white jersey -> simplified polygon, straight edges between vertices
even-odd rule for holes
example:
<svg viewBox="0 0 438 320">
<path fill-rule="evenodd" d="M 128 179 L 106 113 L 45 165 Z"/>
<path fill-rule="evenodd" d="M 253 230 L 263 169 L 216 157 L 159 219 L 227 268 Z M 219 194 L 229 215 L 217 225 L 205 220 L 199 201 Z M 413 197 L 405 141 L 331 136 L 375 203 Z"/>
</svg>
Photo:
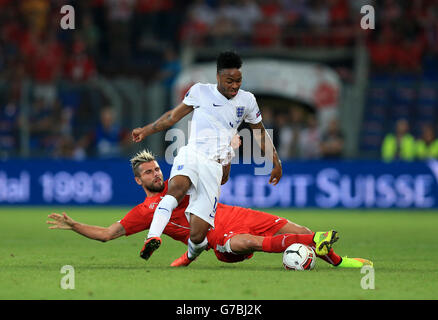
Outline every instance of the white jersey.
<svg viewBox="0 0 438 320">
<path fill-rule="evenodd" d="M 222 164 L 229 163 L 234 154 L 231 144 L 231 139 L 237 133 L 237 129 L 243 121 L 253 124 L 259 123 L 262 118 L 255 98 L 253 94 L 247 91 L 240 89 L 235 97 L 228 99 L 219 92 L 216 84 L 205 84 L 197 83 L 191 87 L 184 98 L 183 103 L 194 108 L 188 144 L 189 146 L 202 153 L 208 158 L 214 160 L 220 160 Z"/>
</svg>

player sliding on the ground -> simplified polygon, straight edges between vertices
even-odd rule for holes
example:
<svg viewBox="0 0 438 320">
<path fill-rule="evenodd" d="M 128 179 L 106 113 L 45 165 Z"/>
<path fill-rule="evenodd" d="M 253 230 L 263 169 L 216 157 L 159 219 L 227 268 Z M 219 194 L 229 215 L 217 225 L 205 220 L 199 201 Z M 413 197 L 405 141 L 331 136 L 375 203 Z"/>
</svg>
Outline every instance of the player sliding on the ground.
<svg viewBox="0 0 438 320">
<path fill-rule="evenodd" d="M 215 228 L 210 228 L 207 234 L 208 245 L 207 249 L 212 248 L 220 261 L 229 262 L 236 262 L 251 258 L 254 252 L 258 251 L 282 253 L 289 245 L 296 242 L 306 244 L 314 248 L 320 258 L 337 267 L 352 268 L 358 268 L 371 262 L 365 259 L 341 257 L 335 253 L 331 246 L 336 239 L 336 233 L 332 231 L 314 233 L 307 228 L 293 223 L 283 218 L 266 213 L 240 207 L 218 204 L 215 219 Z M 131 160 L 136 182 L 143 188 L 147 196 L 144 202 L 136 206 L 121 220 L 106 228 L 97 226 L 91 226 L 75 221 L 65 214 L 52 213 L 48 216 L 51 220 L 46 222 L 52 225 L 49 229 L 59 229 L 72 230 L 91 239 L 102 241 L 108 241 L 124 235 L 128 236 L 150 228 L 155 208 L 159 202 L 161 197 L 166 194 L 168 186 L 167 181 L 163 181 L 163 175 L 159 166 L 152 154 L 143 150 Z M 190 226 L 185 212 L 189 202 L 189 196 L 186 196 L 176 208 L 163 233 L 186 244 L 190 236 Z M 173 262 L 171 266 L 188 266 L 193 260 L 187 258 L 187 251 L 182 256 Z"/>
<path fill-rule="evenodd" d="M 191 195 L 187 209 L 190 225 L 190 237 L 188 241 L 188 258 L 195 259 L 208 245 L 206 237 L 209 228 L 214 226 L 216 207 L 220 192 L 221 181 L 223 177 L 223 167 L 227 168 L 234 154 L 230 144 L 231 139 L 235 135 L 240 124 L 244 121 L 249 124 L 264 156 L 273 166 L 269 181 L 275 185 L 280 181 L 282 174 L 282 166 L 274 146 L 262 123 L 262 118 L 255 98 L 252 93 L 240 89 L 242 78 L 241 68 L 242 64 L 240 56 L 233 52 L 222 52 L 217 59 L 217 84 L 204 84 L 198 83 L 192 86 L 181 103 L 176 107 L 162 115 L 158 120 L 141 128 L 137 128 L 132 131 L 132 140 L 138 143 L 149 135 L 168 129 L 189 113 L 193 112 L 190 134 L 188 144 L 180 149 L 174 160 L 169 180 L 168 189 L 164 196 L 156 207 L 150 229 L 141 254 L 143 258 L 148 259 L 161 244 L 160 236 L 168 223 L 173 211 L 181 202 L 186 194 Z"/>
</svg>

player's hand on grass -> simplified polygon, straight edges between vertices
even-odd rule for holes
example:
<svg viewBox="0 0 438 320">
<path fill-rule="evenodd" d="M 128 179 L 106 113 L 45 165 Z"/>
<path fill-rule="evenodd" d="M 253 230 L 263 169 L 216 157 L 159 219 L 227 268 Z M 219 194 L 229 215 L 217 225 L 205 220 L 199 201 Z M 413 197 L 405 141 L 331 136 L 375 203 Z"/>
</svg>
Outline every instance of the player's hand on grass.
<svg viewBox="0 0 438 320">
<path fill-rule="evenodd" d="M 132 138 L 133 142 L 139 142 L 143 140 L 146 137 L 144 128 L 139 127 L 132 130 Z"/>
<path fill-rule="evenodd" d="M 50 220 L 45 223 L 53 225 L 48 229 L 54 229 L 71 230 L 75 221 L 68 216 L 64 211 L 61 216 L 61 214 L 53 213 L 47 216 L 49 218 L 54 220 Z"/>
</svg>

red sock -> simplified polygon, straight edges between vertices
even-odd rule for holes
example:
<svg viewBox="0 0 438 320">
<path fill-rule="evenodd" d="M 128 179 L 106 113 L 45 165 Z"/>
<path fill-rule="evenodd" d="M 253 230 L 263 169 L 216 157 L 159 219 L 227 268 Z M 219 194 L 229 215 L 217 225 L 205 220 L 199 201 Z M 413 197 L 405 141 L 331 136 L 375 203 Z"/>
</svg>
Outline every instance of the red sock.
<svg viewBox="0 0 438 320">
<path fill-rule="evenodd" d="M 283 252 L 289 246 L 294 243 L 300 243 L 308 245 L 313 247 L 316 245 L 313 241 L 314 233 L 310 234 L 282 234 L 274 236 L 269 236 L 264 238 L 262 245 L 262 249 L 264 252 L 279 253 Z"/>
<path fill-rule="evenodd" d="M 339 264 L 342 260 L 342 258 L 334 252 L 333 248 L 331 249 L 330 249 L 327 255 L 323 256 L 317 256 L 330 264 L 334 265 L 335 266 Z"/>
</svg>

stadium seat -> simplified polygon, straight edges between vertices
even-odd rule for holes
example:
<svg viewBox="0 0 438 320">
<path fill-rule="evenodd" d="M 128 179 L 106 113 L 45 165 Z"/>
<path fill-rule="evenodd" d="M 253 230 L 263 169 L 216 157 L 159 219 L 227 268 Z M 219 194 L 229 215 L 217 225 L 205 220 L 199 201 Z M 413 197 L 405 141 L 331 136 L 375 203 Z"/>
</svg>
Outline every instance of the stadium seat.
<svg viewBox="0 0 438 320">
<path fill-rule="evenodd" d="M 391 104 L 389 112 L 390 116 L 390 120 L 396 120 L 402 118 L 410 118 L 412 115 L 414 108 L 414 106 L 410 104 L 406 104 L 394 103 L 392 104 Z"/>
<path fill-rule="evenodd" d="M 419 86 L 418 90 L 417 97 L 419 103 L 426 103 L 437 104 L 438 98 L 438 83 L 430 81 L 422 81 Z"/>
<path fill-rule="evenodd" d="M 368 104 L 364 107 L 366 108 L 366 113 L 365 115 L 366 119 L 371 120 L 376 120 L 383 121 L 386 119 L 387 111 L 387 105 L 383 104 Z"/>
<path fill-rule="evenodd" d="M 428 118 L 435 117 L 436 115 L 436 109 L 437 105 L 433 103 L 418 103 L 416 106 L 415 111 L 416 117 L 419 118 Z"/>
</svg>

